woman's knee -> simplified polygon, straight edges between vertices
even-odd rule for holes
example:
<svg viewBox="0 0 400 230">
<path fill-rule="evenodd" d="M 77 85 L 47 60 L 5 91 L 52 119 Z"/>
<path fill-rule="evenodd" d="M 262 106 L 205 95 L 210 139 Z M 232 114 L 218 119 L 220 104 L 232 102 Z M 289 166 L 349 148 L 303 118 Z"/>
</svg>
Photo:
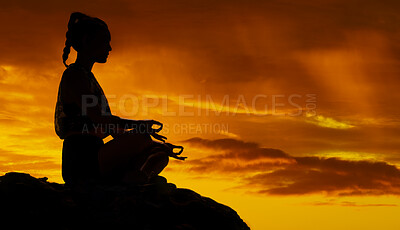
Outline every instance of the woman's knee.
<svg viewBox="0 0 400 230">
<path fill-rule="evenodd" d="M 108 173 L 116 168 L 120 168 L 129 167 L 129 163 L 138 158 L 141 158 L 144 150 L 148 149 L 152 144 L 152 139 L 144 134 L 126 133 L 105 144 L 99 151 L 98 155 L 100 168 L 100 171 L 104 173 Z"/>
<path fill-rule="evenodd" d="M 139 152 L 140 152 L 149 147 L 152 146 L 153 142 L 149 134 L 131 133 L 127 133 L 120 136 L 113 140 L 115 145 L 119 146 L 116 148 L 120 148 L 126 150 L 135 149 Z"/>
<path fill-rule="evenodd" d="M 169 157 L 167 153 L 165 152 L 158 152 L 153 154 L 148 157 L 155 161 L 161 162 L 165 162 L 163 163 L 168 164 L 169 160 Z"/>
<path fill-rule="evenodd" d="M 117 136 L 116 140 L 121 139 L 130 139 L 139 140 L 143 142 L 148 142 L 152 141 L 150 134 L 144 133 L 134 133 L 128 132 L 121 135 Z"/>
<path fill-rule="evenodd" d="M 156 173 L 159 173 L 168 165 L 169 161 L 169 157 L 167 153 L 163 152 L 158 152 L 154 153 L 149 156 L 144 164 L 141 169 L 143 171 L 150 171 L 154 170 L 159 172 Z"/>
</svg>

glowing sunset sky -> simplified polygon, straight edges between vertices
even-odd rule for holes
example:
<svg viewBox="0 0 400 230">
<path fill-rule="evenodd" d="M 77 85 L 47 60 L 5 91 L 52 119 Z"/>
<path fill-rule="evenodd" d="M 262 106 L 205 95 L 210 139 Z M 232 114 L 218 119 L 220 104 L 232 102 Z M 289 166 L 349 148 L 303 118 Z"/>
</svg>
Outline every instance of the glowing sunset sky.
<svg viewBox="0 0 400 230">
<path fill-rule="evenodd" d="M 38 177 L 47 176 L 49 180 L 61 183 L 61 155 L 62 141 L 54 133 L 53 118 L 59 81 L 65 68 L 61 58 L 69 16 L 75 10 L 103 19 L 110 29 L 112 50 L 107 64 L 95 64 L 93 72 L 107 94 L 113 114 L 132 119 L 154 119 L 165 123 L 165 128 L 160 134 L 168 136 L 168 142 L 185 145 L 184 155 L 190 157 L 184 162 L 172 160 L 162 175 L 179 187 L 187 187 L 235 209 L 251 228 L 256 230 L 281 229 L 288 230 L 309 229 L 399 229 L 400 161 L 400 1 L 334 0 L 270 1 L 242 0 L 148 1 L 106 0 L 85 2 L 79 1 L 31 1 L 14 0 L 0 2 L 0 144 L 0 175 L 10 171 L 23 171 Z M 67 63 L 73 62 L 76 55 L 73 50 Z"/>
</svg>

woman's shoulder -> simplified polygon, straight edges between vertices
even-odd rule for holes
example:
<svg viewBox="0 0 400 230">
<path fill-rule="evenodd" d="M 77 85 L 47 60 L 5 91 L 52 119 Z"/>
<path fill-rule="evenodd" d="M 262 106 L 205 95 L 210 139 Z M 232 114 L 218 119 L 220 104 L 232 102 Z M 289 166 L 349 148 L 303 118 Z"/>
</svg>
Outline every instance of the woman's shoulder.
<svg viewBox="0 0 400 230">
<path fill-rule="evenodd" d="M 80 66 L 75 64 L 76 63 L 72 63 L 64 70 L 63 75 L 71 75 L 76 76 L 74 75 L 83 76 L 88 75 L 88 73 L 84 68 Z"/>
<path fill-rule="evenodd" d="M 77 68 L 72 64 L 66 68 L 63 73 L 60 84 L 64 91 L 66 90 L 70 90 L 74 89 L 75 91 L 79 88 L 86 89 L 90 88 L 91 83 L 88 77 L 86 72 L 80 68 Z"/>
<path fill-rule="evenodd" d="M 62 77 L 62 81 L 73 82 L 80 82 L 84 81 L 87 82 L 88 80 L 88 74 L 86 70 L 73 64 L 70 64 L 64 71 Z"/>
</svg>

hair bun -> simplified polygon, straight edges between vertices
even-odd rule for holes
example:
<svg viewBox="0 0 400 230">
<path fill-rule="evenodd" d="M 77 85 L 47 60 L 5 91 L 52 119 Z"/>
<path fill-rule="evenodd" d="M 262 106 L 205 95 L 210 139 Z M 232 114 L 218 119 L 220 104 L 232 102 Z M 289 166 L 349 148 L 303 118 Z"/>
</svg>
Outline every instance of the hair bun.
<svg viewBox="0 0 400 230">
<path fill-rule="evenodd" d="M 89 16 L 80 12 L 73 12 L 72 14 L 71 12 L 70 19 L 68 25 L 69 30 L 71 27 L 72 29 L 72 26 L 76 24 L 84 18 L 90 18 Z"/>
</svg>

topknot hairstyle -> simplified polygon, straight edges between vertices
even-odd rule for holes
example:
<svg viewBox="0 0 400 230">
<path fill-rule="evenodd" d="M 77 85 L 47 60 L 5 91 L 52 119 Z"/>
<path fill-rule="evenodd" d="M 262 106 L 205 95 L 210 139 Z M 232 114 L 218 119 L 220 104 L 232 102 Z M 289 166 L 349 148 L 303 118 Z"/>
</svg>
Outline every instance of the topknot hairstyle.
<svg viewBox="0 0 400 230">
<path fill-rule="evenodd" d="M 108 27 L 104 21 L 98 18 L 89 16 L 85 14 L 78 12 L 73 12 L 70 17 L 68 24 L 68 30 L 66 33 L 66 39 L 62 57 L 63 63 L 66 67 L 70 66 L 66 64 L 70 51 L 72 46 L 78 53 L 82 47 L 82 40 L 85 35 L 92 35 L 97 31 L 105 28 L 108 32 Z"/>
</svg>

